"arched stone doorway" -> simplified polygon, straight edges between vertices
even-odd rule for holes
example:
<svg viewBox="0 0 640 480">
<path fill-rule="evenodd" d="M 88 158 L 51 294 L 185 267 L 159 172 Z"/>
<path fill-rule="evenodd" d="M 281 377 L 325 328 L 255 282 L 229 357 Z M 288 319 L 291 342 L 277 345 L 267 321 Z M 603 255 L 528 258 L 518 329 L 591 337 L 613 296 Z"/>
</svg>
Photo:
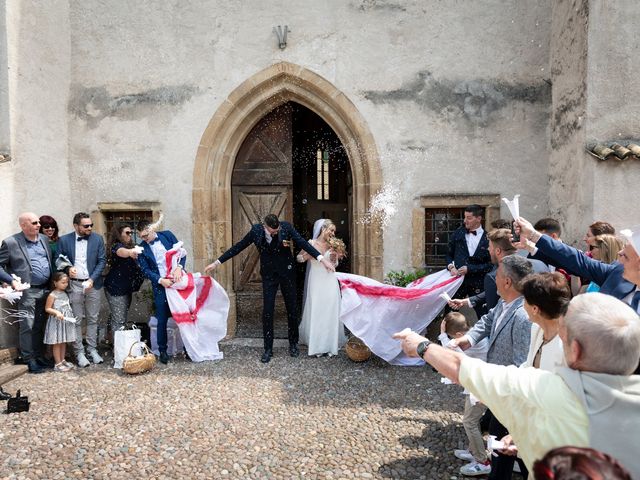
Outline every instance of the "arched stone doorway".
<svg viewBox="0 0 640 480">
<path fill-rule="evenodd" d="M 352 236 L 351 269 L 354 273 L 380 279 L 382 275 L 382 233 L 378 224 L 364 221 L 371 197 L 381 188 L 382 175 L 376 146 L 364 120 L 350 100 L 333 85 L 318 75 L 299 66 L 284 62 L 263 70 L 247 80 L 231 93 L 211 119 L 201 139 L 195 161 L 193 185 L 193 237 L 195 270 L 201 270 L 208 263 L 217 257 L 232 244 L 232 205 L 231 182 L 236 156 L 247 135 L 262 118 L 277 107 L 288 102 L 299 104 L 318 114 L 337 135 L 347 154 L 352 174 L 353 188 L 350 232 Z M 218 270 L 217 279 L 229 293 L 232 307 L 229 318 L 228 332 L 234 335 L 236 327 L 235 296 L 231 261 Z"/>
<path fill-rule="evenodd" d="M 274 213 L 281 219 L 291 222 L 303 238 L 312 238 L 314 222 L 320 218 L 331 218 L 335 223 L 337 236 L 346 242 L 348 252 L 352 251 L 350 230 L 352 209 L 352 176 L 348 156 L 335 132 L 316 114 L 307 108 L 294 102 L 287 102 L 275 108 L 259 121 L 244 140 L 237 154 L 231 181 L 233 243 L 239 242 L 255 223 L 260 223 L 267 214 Z M 262 337 L 261 311 L 263 302 L 259 255 L 256 248 L 247 248 L 233 259 L 233 284 L 236 295 L 237 335 L 244 337 Z M 282 297 L 276 296 L 275 338 L 287 338 L 286 313 Z M 299 307 L 301 312 L 306 264 L 295 264 Z M 338 266 L 340 271 L 350 272 L 351 259 L 348 255 Z"/>
</svg>

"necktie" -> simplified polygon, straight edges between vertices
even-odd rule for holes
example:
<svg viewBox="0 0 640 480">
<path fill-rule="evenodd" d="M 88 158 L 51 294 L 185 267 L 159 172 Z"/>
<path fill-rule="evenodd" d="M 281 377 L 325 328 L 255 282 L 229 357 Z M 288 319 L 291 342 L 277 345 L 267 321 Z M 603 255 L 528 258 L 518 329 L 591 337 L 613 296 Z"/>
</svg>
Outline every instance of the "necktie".
<svg viewBox="0 0 640 480">
<path fill-rule="evenodd" d="M 88 237 L 84 236 L 81 236 L 77 238 L 78 243 L 80 241 L 88 241 Z"/>
<path fill-rule="evenodd" d="M 475 235 L 473 236 L 477 235 L 477 231 L 473 230 L 468 230 L 467 228 L 467 233 L 470 234 Z"/>
<path fill-rule="evenodd" d="M 640 303 L 640 291 L 636 291 L 633 297 L 630 305 L 633 310 L 637 312 L 638 311 L 638 307 Z"/>
</svg>

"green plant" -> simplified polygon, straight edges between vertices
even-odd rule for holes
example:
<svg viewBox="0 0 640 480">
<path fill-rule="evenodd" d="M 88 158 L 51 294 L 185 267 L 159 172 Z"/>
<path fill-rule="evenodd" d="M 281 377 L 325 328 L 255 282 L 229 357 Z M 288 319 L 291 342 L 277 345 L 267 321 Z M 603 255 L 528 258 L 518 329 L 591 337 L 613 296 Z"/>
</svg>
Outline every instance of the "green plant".
<svg viewBox="0 0 640 480">
<path fill-rule="evenodd" d="M 384 283 L 387 284 L 396 286 L 403 287 L 418 279 L 427 275 L 427 272 L 423 269 L 418 269 L 412 272 L 405 272 L 404 270 L 396 271 L 392 270 L 387 273 L 384 279 Z"/>
</svg>

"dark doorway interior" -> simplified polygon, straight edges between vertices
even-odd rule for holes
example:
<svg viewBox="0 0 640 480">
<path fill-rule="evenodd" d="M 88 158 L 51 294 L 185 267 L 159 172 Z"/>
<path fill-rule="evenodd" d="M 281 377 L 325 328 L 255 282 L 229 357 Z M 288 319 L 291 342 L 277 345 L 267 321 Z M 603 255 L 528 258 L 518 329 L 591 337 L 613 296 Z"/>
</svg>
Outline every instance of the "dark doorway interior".
<svg viewBox="0 0 640 480">
<path fill-rule="evenodd" d="M 335 133 L 317 114 L 299 104 L 292 104 L 294 108 L 293 115 L 293 198 L 294 226 L 307 239 L 311 238 L 315 221 L 321 218 L 330 218 L 336 225 L 336 236 L 342 239 L 349 248 L 350 244 L 349 227 L 350 223 L 352 183 L 351 172 L 346 151 Z M 348 256 L 338 267 L 340 271 L 350 272 L 350 260 Z"/>
<path fill-rule="evenodd" d="M 352 178 L 347 153 L 334 131 L 314 112 L 299 104 L 288 102 L 265 116 L 247 137 L 239 151 L 232 181 L 234 220 L 234 243 L 241 239 L 249 224 L 261 221 L 261 217 L 273 211 L 292 223 L 305 239 L 311 239 L 315 220 L 329 217 L 336 225 L 336 235 L 345 241 L 349 252 L 352 250 L 349 227 L 351 223 Z M 259 283 L 259 264 L 248 254 L 234 258 L 234 283 L 237 294 L 237 337 L 262 337 L 261 315 L 262 299 Z M 286 338 L 286 316 L 282 298 L 277 295 L 274 328 L 275 338 Z M 297 271 L 299 299 L 299 316 L 302 314 L 302 297 L 305 265 L 298 265 Z M 339 265 L 338 271 L 350 271 L 350 259 L 348 258 Z"/>
</svg>

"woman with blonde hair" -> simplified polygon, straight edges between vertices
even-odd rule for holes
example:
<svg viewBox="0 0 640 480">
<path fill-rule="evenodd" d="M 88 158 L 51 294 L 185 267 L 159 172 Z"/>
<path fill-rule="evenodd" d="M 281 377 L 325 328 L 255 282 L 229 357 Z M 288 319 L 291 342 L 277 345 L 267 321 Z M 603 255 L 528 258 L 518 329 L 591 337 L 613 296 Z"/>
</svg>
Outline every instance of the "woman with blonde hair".
<svg viewBox="0 0 640 480">
<path fill-rule="evenodd" d="M 591 255 L 593 259 L 609 264 L 611 264 L 617 260 L 618 254 L 626 244 L 626 241 L 619 237 L 609 234 L 604 234 L 593 237 L 591 245 Z M 593 282 L 591 282 L 586 289 L 586 293 L 597 292 L 601 287 Z"/>
<path fill-rule="evenodd" d="M 325 354 L 330 356 L 337 355 L 339 349 L 346 341 L 343 324 L 340 320 L 340 305 L 341 297 L 339 283 L 334 272 L 328 271 L 305 251 L 301 251 L 297 258 L 300 263 L 307 262 L 307 270 L 304 291 L 304 303 L 302 319 L 300 326 L 300 342 L 308 346 L 308 355 L 320 356 Z M 336 227 L 330 219 L 319 219 L 314 223 L 313 238 L 308 242 L 336 266 L 341 256 L 345 250 L 341 251 L 335 238 Z"/>
</svg>

